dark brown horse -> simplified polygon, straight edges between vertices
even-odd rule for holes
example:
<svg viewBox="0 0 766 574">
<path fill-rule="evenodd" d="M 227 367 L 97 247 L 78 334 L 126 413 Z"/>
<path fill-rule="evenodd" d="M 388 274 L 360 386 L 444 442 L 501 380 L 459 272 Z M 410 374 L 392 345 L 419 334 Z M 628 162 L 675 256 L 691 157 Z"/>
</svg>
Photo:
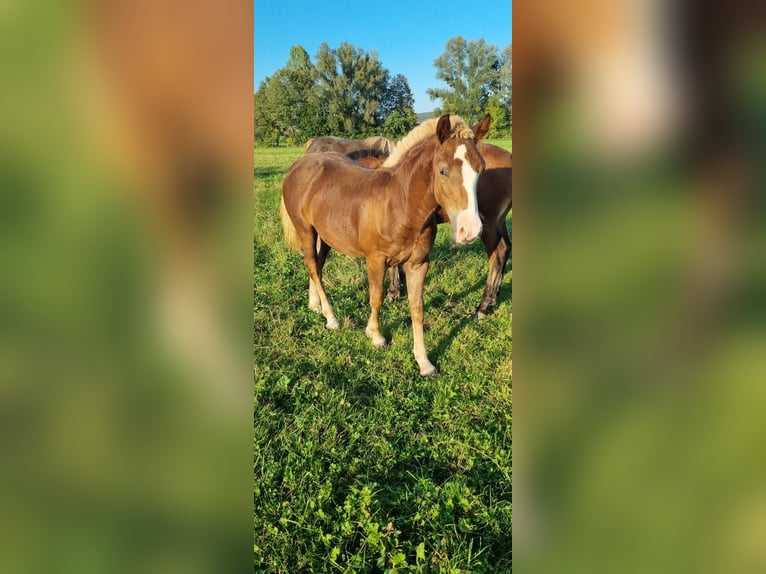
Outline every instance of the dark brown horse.
<svg viewBox="0 0 766 574">
<path fill-rule="evenodd" d="M 340 138 L 332 136 L 323 136 L 308 140 L 306 144 L 306 153 L 336 152 L 344 154 L 355 160 L 361 157 L 376 157 L 387 158 L 394 149 L 396 143 L 381 136 L 374 136 L 361 140 L 353 140 Z"/>
<path fill-rule="evenodd" d="M 476 312 L 476 318 L 481 320 L 487 313 L 489 308 L 494 305 L 502 280 L 506 263 L 511 251 L 511 242 L 506 223 L 507 215 L 512 207 L 512 155 L 505 150 L 491 144 L 481 143 L 478 148 L 486 163 L 485 172 L 481 174 L 477 188 L 477 200 L 483 227 L 481 238 L 489 260 L 489 271 L 481 302 Z"/>
<path fill-rule="evenodd" d="M 435 375 L 437 371 L 428 358 L 423 341 L 423 285 L 436 232 L 435 212 L 440 208 L 448 214 L 456 243 L 473 241 L 482 231 L 476 201 L 476 188 L 479 175 L 484 171 L 484 162 L 477 148 L 477 140 L 485 136 L 490 122 L 480 124 L 476 134 L 461 122 L 451 122 L 449 114 L 416 127 L 401 143 L 396 162 L 389 167 L 370 169 L 358 165 L 345 156 L 337 153 L 310 153 L 297 160 L 284 176 L 281 217 L 287 243 L 295 250 L 302 248 L 309 275 L 309 307 L 322 313 L 330 330 L 339 326 L 322 284 L 322 269 L 330 248 L 367 260 L 371 312 L 366 331 L 375 346 L 382 347 L 387 343 L 379 328 L 379 312 L 383 297 L 383 282 L 386 266 L 404 264 L 413 329 L 413 350 L 421 375 Z"/>
<path fill-rule="evenodd" d="M 494 304 L 501 284 L 506 263 L 511 250 L 511 243 L 506 224 L 507 215 L 512 206 L 512 155 L 504 149 L 482 142 L 479 146 L 479 150 L 485 161 L 486 170 L 480 175 L 477 190 L 478 209 L 483 223 L 482 238 L 489 261 L 489 270 L 483 296 L 474 316 L 478 319 L 483 318 Z M 307 153 L 328 152 L 334 151 L 344 154 L 361 165 L 374 168 L 384 164 L 385 159 L 395 145 L 388 140 L 372 138 L 365 140 L 349 140 L 333 137 L 325 137 L 312 140 L 307 147 Z M 400 283 L 398 266 L 391 266 L 389 273 L 390 280 L 387 298 L 398 299 L 400 295 Z M 438 223 L 448 222 L 450 218 L 440 209 L 437 213 Z M 478 124 L 473 127 L 474 131 L 479 133 Z M 367 149 L 363 148 L 369 143 L 375 144 Z M 321 145 L 315 145 L 311 142 L 321 142 Z M 384 146 L 379 140 L 387 142 Z"/>
</svg>

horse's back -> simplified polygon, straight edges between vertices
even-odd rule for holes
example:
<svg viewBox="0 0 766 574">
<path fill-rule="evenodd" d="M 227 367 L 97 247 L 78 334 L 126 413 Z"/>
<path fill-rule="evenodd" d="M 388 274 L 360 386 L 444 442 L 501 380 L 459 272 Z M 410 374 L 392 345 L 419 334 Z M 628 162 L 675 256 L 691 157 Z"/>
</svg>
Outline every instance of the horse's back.
<svg viewBox="0 0 766 574">
<path fill-rule="evenodd" d="M 351 164 L 350 160 L 340 153 L 332 152 L 324 152 L 322 153 L 308 153 L 294 162 L 287 172 L 283 181 L 283 192 L 286 202 L 291 202 L 294 198 L 311 194 L 312 190 L 330 177 L 334 171 L 338 170 L 341 164 Z"/>
<path fill-rule="evenodd" d="M 486 167 L 487 169 L 496 168 L 512 168 L 512 154 L 506 150 L 498 146 L 482 142 L 478 146 L 481 154 L 485 161 Z"/>
<path fill-rule="evenodd" d="M 323 136 L 311 139 L 307 145 L 307 154 L 332 152 L 345 153 L 346 149 L 345 140 L 332 136 Z"/>
<path fill-rule="evenodd" d="M 512 154 L 500 147 L 482 142 L 478 147 L 485 161 L 486 168 L 479 178 L 477 190 L 477 200 L 480 211 L 485 218 L 497 217 L 503 219 L 512 205 Z"/>
<path fill-rule="evenodd" d="M 288 171 L 283 182 L 283 195 L 287 211 L 298 226 L 309 226 L 315 228 L 321 237 L 335 249 L 351 256 L 363 256 L 363 247 L 360 243 L 360 234 L 356 231 L 361 227 L 365 227 L 371 213 L 380 212 L 382 196 L 371 190 L 379 190 L 387 175 L 382 171 L 361 167 L 342 154 L 336 153 L 305 154 L 297 160 Z"/>
<path fill-rule="evenodd" d="M 298 181 L 305 187 L 305 192 L 309 193 L 315 190 L 324 193 L 334 193 L 343 194 L 349 197 L 363 195 L 370 190 L 384 186 L 390 175 L 390 170 L 373 169 L 373 164 L 379 163 L 378 158 L 366 158 L 373 162 L 369 166 L 354 160 L 341 153 L 335 152 L 324 152 L 320 153 L 308 153 L 298 159 L 288 170 L 283 185 L 283 192 L 286 185 L 292 189 Z"/>
</svg>

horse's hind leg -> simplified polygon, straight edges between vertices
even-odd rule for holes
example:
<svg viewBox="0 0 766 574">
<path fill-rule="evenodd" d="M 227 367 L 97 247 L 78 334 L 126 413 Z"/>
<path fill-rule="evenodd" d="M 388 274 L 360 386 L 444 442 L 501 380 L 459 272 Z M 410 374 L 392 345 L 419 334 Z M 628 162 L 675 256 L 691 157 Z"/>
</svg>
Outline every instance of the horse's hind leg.
<svg viewBox="0 0 766 574">
<path fill-rule="evenodd" d="M 313 280 L 310 277 L 309 282 L 309 309 L 316 312 L 321 313 L 322 308 L 317 288 Z M 318 243 L 317 263 L 320 273 L 323 269 L 326 258 L 330 250 L 330 246 L 319 238 Z"/>
<path fill-rule="evenodd" d="M 510 243 L 504 218 L 495 225 L 486 225 L 481 236 L 489 259 L 489 268 L 487 280 L 481 302 L 477 309 L 475 317 L 480 320 L 485 317 L 490 307 L 495 304 L 498 291 L 502 280 L 504 269 L 510 250 Z"/>
<path fill-rule="evenodd" d="M 304 254 L 304 261 L 309 272 L 310 284 L 310 306 L 311 304 L 311 293 L 312 283 L 319 300 L 322 314 L 325 318 L 327 328 L 332 329 L 336 329 L 339 325 L 331 305 L 327 297 L 321 281 L 322 273 L 322 269 L 329 247 L 325 248 L 326 244 L 323 243 L 318 254 L 316 250 L 317 232 L 312 229 L 311 234 L 301 235 L 301 242 Z"/>
<path fill-rule="evenodd" d="M 400 297 L 401 288 L 400 287 L 400 268 L 398 265 L 394 265 L 389 268 L 389 286 L 386 297 L 387 300 L 398 300 Z"/>
<path fill-rule="evenodd" d="M 317 289 L 313 281 L 310 277 L 309 282 L 309 309 L 317 313 L 321 313 L 321 305 Z"/>
<path fill-rule="evenodd" d="M 383 298 L 383 284 L 385 272 L 385 262 L 380 260 L 367 259 L 368 280 L 371 311 L 365 333 L 372 341 L 376 347 L 382 347 L 386 345 L 386 341 L 380 331 L 379 322 L 379 313 Z"/>
</svg>

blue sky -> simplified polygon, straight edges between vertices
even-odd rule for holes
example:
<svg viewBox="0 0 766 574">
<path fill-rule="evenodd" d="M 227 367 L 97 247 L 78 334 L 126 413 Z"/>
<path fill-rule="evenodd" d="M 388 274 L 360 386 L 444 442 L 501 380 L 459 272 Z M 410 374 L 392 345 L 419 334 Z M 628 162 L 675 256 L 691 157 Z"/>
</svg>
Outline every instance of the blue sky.
<svg viewBox="0 0 766 574">
<path fill-rule="evenodd" d="M 314 62 L 321 43 L 326 42 L 333 49 L 345 41 L 368 52 L 376 51 L 380 61 L 393 75 L 400 73 L 406 76 L 415 99 L 415 112 L 430 112 L 441 103 L 426 96 L 426 89 L 441 86 L 435 77 L 434 59 L 443 53 L 448 39 L 459 35 L 468 40 L 475 40 L 481 37 L 501 50 L 512 42 L 512 2 L 483 3 L 466 0 L 355 1 L 337 0 L 282 0 L 275 2 L 256 2 L 254 21 L 254 81 L 256 90 L 263 79 L 288 63 L 290 46 L 303 45 Z"/>
</svg>

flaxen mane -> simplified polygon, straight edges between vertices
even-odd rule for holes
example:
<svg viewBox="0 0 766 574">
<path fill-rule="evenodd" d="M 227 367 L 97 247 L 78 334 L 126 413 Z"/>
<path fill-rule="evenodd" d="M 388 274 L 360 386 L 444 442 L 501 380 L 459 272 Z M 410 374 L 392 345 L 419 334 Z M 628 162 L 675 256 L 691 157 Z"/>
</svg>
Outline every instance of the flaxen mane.
<svg viewBox="0 0 766 574">
<path fill-rule="evenodd" d="M 393 151 L 396 143 L 381 136 L 373 136 L 363 140 L 363 141 L 366 146 L 373 150 L 381 153 L 379 154 L 390 155 Z"/>
<path fill-rule="evenodd" d="M 384 167 L 390 167 L 398 163 L 405 153 L 415 145 L 436 133 L 436 127 L 439 118 L 429 118 L 408 133 L 401 141 L 397 143 L 393 151 L 382 165 Z M 450 115 L 450 123 L 452 130 L 451 136 L 461 138 L 473 138 L 474 135 L 472 131 L 458 115 Z"/>
</svg>

